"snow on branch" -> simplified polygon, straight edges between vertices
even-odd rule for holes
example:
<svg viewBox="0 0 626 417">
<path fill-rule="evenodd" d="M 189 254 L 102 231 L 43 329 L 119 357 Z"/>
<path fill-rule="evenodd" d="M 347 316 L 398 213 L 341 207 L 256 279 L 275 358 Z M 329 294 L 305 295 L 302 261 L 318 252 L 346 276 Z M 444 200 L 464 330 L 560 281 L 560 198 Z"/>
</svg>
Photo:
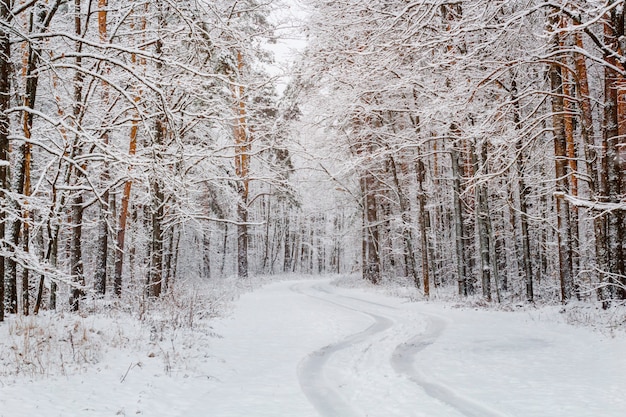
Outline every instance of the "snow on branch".
<svg viewBox="0 0 626 417">
<path fill-rule="evenodd" d="M 626 210 L 626 202 L 614 203 L 603 202 L 586 200 L 581 198 L 564 193 L 560 192 L 555 192 L 554 194 L 556 198 L 562 198 L 566 199 L 569 203 L 577 207 L 581 207 L 586 208 L 591 210 L 607 212 L 615 211 Z"/>
</svg>

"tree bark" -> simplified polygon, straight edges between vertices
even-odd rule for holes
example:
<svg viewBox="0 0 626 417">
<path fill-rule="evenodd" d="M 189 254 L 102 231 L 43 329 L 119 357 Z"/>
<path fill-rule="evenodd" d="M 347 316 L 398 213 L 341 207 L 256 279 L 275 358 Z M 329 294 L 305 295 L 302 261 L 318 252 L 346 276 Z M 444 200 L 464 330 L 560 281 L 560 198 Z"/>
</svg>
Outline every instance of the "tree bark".
<svg viewBox="0 0 626 417">
<path fill-rule="evenodd" d="M 601 166 L 596 148 L 594 123 L 586 60 L 583 54 L 575 53 L 574 58 L 576 73 L 578 98 L 581 114 L 581 134 L 583 141 L 588 185 L 591 199 L 595 201 L 606 201 L 606 196 L 602 196 L 600 183 L 601 173 Z M 605 308 L 609 306 L 606 301 L 609 295 L 604 287 L 608 270 L 606 227 L 606 216 L 595 214 L 593 218 L 593 225 L 595 245 L 595 256 L 597 268 L 597 277 L 598 286 L 596 291 L 598 299 L 602 301 Z M 575 45 L 582 50 L 584 50 L 583 38 L 581 32 L 574 32 L 574 39 Z"/>
<path fill-rule="evenodd" d="M 603 129 L 603 177 L 605 192 L 610 203 L 620 203 L 623 190 L 623 174 L 620 162 L 620 153 L 624 153 L 626 139 L 620 136 L 620 121 L 624 120 L 626 115 L 620 113 L 619 99 L 624 97 L 623 89 L 626 82 L 612 67 L 621 67 L 614 55 L 605 54 L 604 59 L 608 64 L 604 68 L 604 89 L 605 95 Z M 624 250 L 623 243 L 626 237 L 626 230 L 624 210 L 616 210 L 607 214 L 607 232 L 608 261 L 610 276 L 610 283 L 616 296 L 621 299 L 626 298 L 626 284 Z M 624 21 L 623 10 L 618 13 L 615 8 L 605 16 L 604 29 L 604 43 L 613 51 L 618 53 L 619 47 L 618 42 L 624 35 Z"/>
<path fill-rule="evenodd" d="M 566 302 L 571 298 L 574 284 L 573 279 L 570 215 L 569 203 L 563 196 L 569 192 L 567 152 L 567 143 L 564 120 L 563 78 L 560 64 L 555 63 L 550 65 L 549 70 L 552 94 L 552 122 L 554 143 L 556 194 L 557 233 L 559 260 L 559 278 L 562 303 Z"/>
<path fill-rule="evenodd" d="M 6 238 L 6 231 L 7 211 L 9 207 L 9 175 L 10 153 L 9 147 L 10 119 L 7 112 L 10 108 L 11 86 L 10 80 L 11 72 L 11 59 L 10 34 L 6 28 L 0 26 L 0 189 L 0 250 L 4 252 L 8 249 L 5 244 Z M 5 263 L 6 259 L 4 255 L 0 255 L 0 322 L 4 321 L 5 309 Z M 0 0 L 0 19 L 4 22 L 9 22 L 11 18 L 11 0 Z"/>
<path fill-rule="evenodd" d="M 487 198 L 488 194 L 485 183 L 479 182 L 475 187 L 475 197 L 477 202 L 476 219 L 478 227 L 478 235 L 481 269 L 481 277 L 482 295 L 487 301 L 492 302 L 492 297 L 491 284 L 493 268 L 493 260 L 491 257 L 491 229 L 489 208 Z M 474 172 L 481 172 L 473 143 L 471 146 L 472 159 L 474 164 Z M 486 145 L 482 143 L 480 152 L 481 156 L 481 163 L 484 165 L 486 161 Z"/>
<path fill-rule="evenodd" d="M 150 265 L 148 283 L 148 295 L 152 297 L 160 297 L 163 288 L 164 270 L 164 234 L 163 225 L 165 210 L 165 195 L 163 191 L 162 180 L 155 171 L 150 183 L 150 187 L 152 199 L 150 208 L 151 214 L 151 225 L 152 233 L 150 249 Z M 154 145 L 154 162 L 158 164 L 162 159 L 161 154 L 166 133 L 166 124 L 158 117 L 155 123 Z M 156 54 L 160 55 L 162 45 L 160 41 L 157 41 Z"/>
<path fill-rule="evenodd" d="M 129 211 L 129 206 L 132 187 L 132 179 L 128 179 L 125 183 L 121 199 L 121 204 L 116 237 L 115 259 L 113 283 L 115 296 L 120 297 L 122 292 L 122 278 L 125 250 L 125 236 Z M 130 159 L 136 154 L 139 125 L 139 113 L 135 110 L 129 134 L 129 148 L 128 153 Z M 135 107 L 141 102 L 142 92 L 141 88 L 136 88 L 134 99 Z M 131 61 L 136 64 L 138 60 L 141 65 L 145 66 L 145 58 L 138 59 L 134 52 L 131 56 Z M 147 24 L 145 16 L 141 16 L 140 32 L 144 33 Z M 128 171 L 132 170 L 132 166 L 130 166 Z"/>
<path fill-rule="evenodd" d="M 375 194 L 375 185 L 376 181 L 372 173 L 368 171 L 362 174 L 361 181 L 361 187 L 363 195 L 363 231 L 362 254 L 362 271 L 364 279 L 374 284 L 379 283 L 381 278 L 379 242 L 377 202 Z"/>
<path fill-rule="evenodd" d="M 393 156 L 389 156 L 389 161 L 396 190 L 398 197 L 398 201 L 400 209 L 402 222 L 402 234 L 404 246 L 405 263 L 407 268 L 408 274 L 412 279 L 418 289 L 421 285 L 417 272 L 413 241 L 413 235 L 410 228 L 412 222 L 410 214 L 410 203 L 401 185 L 398 175 L 398 170 Z M 427 291 L 426 286 L 423 291 Z M 428 275 L 428 271 L 426 271 L 426 276 Z"/>
<path fill-rule="evenodd" d="M 235 166 L 238 183 L 237 189 L 239 194 L 239 199 L 237 209 L 238 218 L 237 233 L 237 270 L 239 278 L 247 278 L 249 273 L 248 268 L 248 214 L 249 180 L 250 136 L 248 131 L 247 120 L 247 114 L 245 100 L 245 89 L 241 80 L 237 86 L 233 85 L 233 97 L 235 101 L 235 111 L 237 116 L 234 128 L 235 146 Z M 244 68 L 244 61 L 242 51 L 237 51 L 237 73 L 241 78 Z"/>
<path fill-rule="evenodd" d="M 70 307 L 72 311 L 78 311 L 80 300 L 84 295 L 84 286 L 85 284 L 83 272 L 82 249 L 82 228 L 84 208 L 84 199 L 83 192 L 78 188 L 73 199 L 71 210 L 72 210 L 72 227 L 70 247 L 70 272 L 72 277 L 73 285 L 70 297 Z M 81 71 L 77 70 L 74 77 L 73 110 L 74 125 L 77 131 L 74 143 L 74 150 L 76 155 L 80 155 L 82 147 L 82 141 L 78 134 L 84 109 L 83 103 L 83 83 L 84 77 Z M 82 62 L 81 53 L 83 43 L 80 39 L 83 33 L 82 30 L 81 0 L 74 0 L 75 28 L 75 33 L 78 39 L 76 43 L 76 49 L 78 53 L 75 59 L 76 68 L 82 68 Z M 77 187 L 80 187 L 83 174 L 81 170 L 76 170 L 75 179 Z M 86 167 L 81 167 L 83 171 Z"/>
<path fill-rule="evenodd" d="M 107 187 L 102 196 L 102 203 L 100 207 L 98 245 L 96 261 L 96 266 L 94 274 L 94 288 L 97 294 L 105 295 L 107 284 L 108 249 L 109 243 L 109 227 L 108 223 L 109 215 L 109 204 L 110 194 L 108 188 L 109 173 L 106 160 L 101 179 L 102 184 Z M 107 42 L 107 16 L 108 0 L 98 0 L 98 23 L 99 35 L 101 43 Z M 108 107 L 109 97 L 109 91 L 108 84 L 103 81 L 101 97 L 104 105 Z M 108 146 L 109 140 L 108 126 L 105 126 L 101 138 L 104 146 Z M 108 75 L 108 67 L 105 63 L 104 73 Z"/>
<path fill-rule="evenodd" d="M 534 302 L 534 277 L 533 273 L 530 247 L 530 240 L 528 226 L 528 209 L 527 204 L 528 196 L 530 191 L 525 182 L 525 158 L 523 146 L 523 139 L 521 136 L 516 143 L 516 165 L 517 183 L 519 195 L 519 204 L 522 248 L 522 264 L 525 277 L 526 297 L 528 302 Z M 518 94 L 517 82 L 513 78 L 511 86 L 511 98 L 514 104 L 513 120 L 517 131 L 521 130 L 520 104 Z"/>
<path fill-rule="evenodd" d="M 83 196 L 81 191 L 74 198 L 72 204 L 72 228 L 70 248 L 70 262 L 73 285 L 71 290 L 70 301 L 70 307 L 71 311 L 79 311 L 80 300 L 84 295 L 83 286 L 84 288 L 84 281 L 82 255 L 82 235 L 83 209 Z"/>
<path fill-rule="evenodd" d="M 428 231 L 427 227 L 428 221 L 428 213 L 426 207 L 426 202 L 427 198 L 424 186 L 426 169 L 422 160 L 418 160 L 417 163 L 418 167 L 417 171 L 418 175 L 418 195 L 419 217 L 420 236 L 421 240 L 422 264 L 422 272 L 424 296 L 428 298 L 430 294 L 429 259 L 429 254 Z"/>
<path fill-rule="evenodd" d="M 462 190 L 461 168 L 459 162 L 458 145 L 458 141 L 451 147 L 451 163 L 453 180 L 453 195 L 454 217 L 455 240 L 456 260 L 458 288 L 459 295 L 464 296 L 471 295 L 470 286 L 468 281 L 467 272 L 465 242 L 464 229 L 465 229 L 461 196 Z"/>
</svg>

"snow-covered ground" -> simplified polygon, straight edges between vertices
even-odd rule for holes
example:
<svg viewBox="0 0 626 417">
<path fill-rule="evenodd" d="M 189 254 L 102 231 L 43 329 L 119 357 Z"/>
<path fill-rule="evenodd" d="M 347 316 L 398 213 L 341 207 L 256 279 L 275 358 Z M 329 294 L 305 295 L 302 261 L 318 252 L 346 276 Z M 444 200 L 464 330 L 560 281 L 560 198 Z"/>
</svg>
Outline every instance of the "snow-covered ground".
<svg viewBox="0 0 626 417">
<path fill-rule="evenodd" d="M 100 357 L 86 357 L 73 369 L 51 370 L 44 375 L 23 369 L 19 375 L 0 374 L 0 417 L 112 416 L 121 415 L 226 417 L 231 416 L 349 417 L 354 416 L 424 416 L 621 417 L 626 411 L 626 337 L 621 333 L 611 337 L 595 331 L 537 318 L 537 313 L 480 311 L 450 308 L 438 303 L 411 302 L 362 289 L 337 288 L 327 280 L 301 280 L 272 283 L 239 298 L 230 317 L 197 323 L 192 330 L 162 332 L 154 328 L 125 328 L 133 323 L 118 322 L 120 336 L 148 331 L 147 339 L 137 336 L 137 343 L 119 341 L 120 348 Z M 72 346 L 105 336 L 98 328 L 112 329 L 87 316 L 67 331 L 68 350 L 49 354 L 77 355 Z M 18 325 L 14 318 L 0 326 L 0 337 L 11 337 L 29 327 L 23 323 Z M 5 374 L 17 360 L 4 360 Z M 1 355 L 20 355 L 21 346 Z M 115 336 L 108 336 L 107 343 L 115 342 Z"/>
</svg>

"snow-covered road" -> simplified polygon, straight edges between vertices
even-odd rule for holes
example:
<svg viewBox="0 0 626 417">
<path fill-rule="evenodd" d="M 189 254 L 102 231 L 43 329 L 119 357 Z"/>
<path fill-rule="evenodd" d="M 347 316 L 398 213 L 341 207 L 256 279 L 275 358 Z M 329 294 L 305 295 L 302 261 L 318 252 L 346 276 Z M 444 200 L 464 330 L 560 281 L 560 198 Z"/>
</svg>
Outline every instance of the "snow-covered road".
<svg viewBox="0 0 626 417">
<path fill-rule="evenodd" d="M 538 416 L 624 416 L 626 400 L 620 393 L 626 386 L 626 360 L 623 354 L 626 342 L 623 338 L 611 339 L 584 329 L 532 319 L 528 313 L 510 313 L 447 309 L 435 304 L 413 303 L 364 291 L 336 288 L 327 281 L 302 281 L 273 284 L 258 292 L 244 296 L 240 302 L 233 323 L 223 323 L 222 355 L 237 368 L 232 378 L 206 398 L 212 416 L 312 416 L 335 417 L 368 416 L 464 416 L 469 417 Z M 230 348 L 235 344 L 245 350 L 235 359 Z"/>
<path fill-rule="evenodd" d="M 450 309 L 434 303 L 414 303 L 361 290 L 336 288 L 327 280 L 307 280 L 275 283 L 241 297 L 231 317 L 216 321 L 213 331 L 220 336 L 207 339 L 208 345 L 197 343 L 186 354 L 185 366 L 164 374 L 159 358 L 135 358 L 126 351 L 108 358 L 98 368 L 79 375 L 33 382 L 21 381 L 0 387 L 0 416 L 101 416 L 128 415 L 204 417 L 258 416 L 323 417 L 410 416 L 447 417 L 562 417 L 623 417 L 626 409 L 626 337 L 608 338 L 587 330 L 536 319 L 527 312 L 508 313 Z M 129 362 L 142 364 L 129 370 Z"/>
</svg>

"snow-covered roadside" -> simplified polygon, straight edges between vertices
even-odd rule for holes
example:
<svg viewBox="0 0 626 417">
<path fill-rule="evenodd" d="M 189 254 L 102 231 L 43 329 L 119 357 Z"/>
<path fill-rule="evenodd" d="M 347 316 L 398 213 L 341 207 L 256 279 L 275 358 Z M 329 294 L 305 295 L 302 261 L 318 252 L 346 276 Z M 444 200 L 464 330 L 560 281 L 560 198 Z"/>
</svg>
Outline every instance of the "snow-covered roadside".
<svg viewBox="0 0 626 417">
<path fill-rule="evenodd" d="M 45 376 L 0 377 L 0 413 L 1 417 L 146 415 L 153 416 L 337 416 L 431 416 L 444 417 L 472 416 L 487 409 L 490 416 L 580 417 L 585 416 L 621 417 L 626 406 L 621 392 L 626 383 L 626 336 L 609 337 L 587 329 L 537 319 L 527 312 L 465 311 L 436 303 L 412 303 L 403 298 L 386 296 L 368 289 L 337 288 L 325 280 L 300 280 L 273 283 L 239 297 L 229 317 L 209 320 L 200 317 L 193 327 L 170 332 L 120 321 L 118 334 L 137 332 L 136 338 L 77 369 Z M 104 325 L 88 317 L 83 319 L 88 338 L 110 337 L 95 330 Z"/>
<path fill-rule="evenodd" d="M 214 280 L 181 286 L 181 291 L 174 290 L 156 303 L 148 303 L 138 297 L 134 311 L 118 309 L 112 300 L 87 300 L 83 305 L 83 314 L 63 312 L 51 314 L 44 311 L 38 316 L 27 317 L 8 315 L 5 322 L 0 323 L 0 416 L 132 415 L 146 413 L 158 416 L 165 409 L 177 408 L 168 401 L 179 389 L 186 394 L 179 397 L 187 404 L 193 391 L 184 388 L 189 385 L 193 386 L 196 379 L 212 379 L 210 374 L 203 374 L 198 365 L 209 357 L 209 345 L 220 336 L 211 327 L 216 317 L 225 317 L 232 313 L 234 302 L 240 295 L 257 289 L 275 279 L 271 277 L 255 277 L 243 282 L 234 279 Z M 159 385 L 167 394 L 159 395 Z"/>
<path fill-rule="evenodd" d="M 460 301 L 455 288 L 451 287 L 443 287 L 441 288 L 431 288 L 432 295 L 431 300 L 435 304 L 461 310 L 480 310 L 527 313 L 531 319 L 538 322 L 567 324 L 594 330 L 606 336 L 626 336 L 626 303 L 617 301 L 607 310 L 602 309 L 602 304 L 598 302 L 572 300 L 565 307 L 556 300 L 550 303 L 538 303 L 534 305 L 523 302 L 514 303 L 510 302 L 502 303 L 486 303 L 479 294 Z M 425 301 L 422 294 L 421 290 L 406 284 L 406 279 L 387 279 L 380 285 L 374 285 L 365 281 L 357 274 L 336 276 L 332 281 L 332 285 L 342 288 L 364 290 L 389 296 L 402 298 L 413 301 Z"/>
</svg>

